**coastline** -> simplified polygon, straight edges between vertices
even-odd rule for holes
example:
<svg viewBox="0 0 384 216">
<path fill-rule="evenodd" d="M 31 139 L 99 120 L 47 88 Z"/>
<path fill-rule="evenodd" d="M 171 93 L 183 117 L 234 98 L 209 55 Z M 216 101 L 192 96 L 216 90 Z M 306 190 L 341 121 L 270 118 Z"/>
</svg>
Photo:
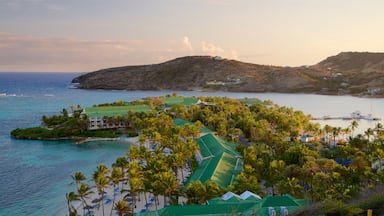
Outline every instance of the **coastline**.
<svg viewBox="0 0 384 216">
<path fill-rule="evenodd" d="M 101 141 L 118 141 L 122 139 L 118 138 L 106 138 L 92 137 L 88 137 L 86 138 L 75 142 L 75 144 L 80 144 L 78 145 L 90 142 Z"/>
</svg>

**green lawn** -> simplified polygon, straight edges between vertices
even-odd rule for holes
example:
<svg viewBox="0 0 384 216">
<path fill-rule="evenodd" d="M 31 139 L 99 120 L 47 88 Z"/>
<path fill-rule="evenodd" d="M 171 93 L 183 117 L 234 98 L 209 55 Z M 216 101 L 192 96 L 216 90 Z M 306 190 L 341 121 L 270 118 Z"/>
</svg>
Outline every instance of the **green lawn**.
<svg viewBox="0 0 384 216">
<path fill-rule="evenodd" d="M 85 113 L 90 117 L 100 117 L 109 116 L 107 117 L 116 116 L 120 116 L 125 115 L 129 112 L 127 111 L 142 112 L 151 112 L 150 108 L 146 105 L 130 105 L 126 106 L 109 106 L 91 107 L 85 108 Z"/>
</svg>

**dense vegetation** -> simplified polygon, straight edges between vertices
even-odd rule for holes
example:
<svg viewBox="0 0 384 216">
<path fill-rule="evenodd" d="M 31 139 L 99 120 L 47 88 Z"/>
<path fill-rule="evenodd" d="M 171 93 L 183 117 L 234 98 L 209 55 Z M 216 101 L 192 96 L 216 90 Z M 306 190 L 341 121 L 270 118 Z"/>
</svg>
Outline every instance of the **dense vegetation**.
<svg viewBox="0 0 384 216">
<path fill-rule="evenodd" d="M 11 131 L 11 136 L 18 139 L 48 140 L 66 139 L 81 140 L 90 137 L 111 138 L 115 138 L 124 134 L 131 135 L 138 135 L 129 128 L 119 129 L 120 130 L 112 129 L 88 130 L 89 120 L 87 115 L 82 115 L 81 113 L 82 109 L 79 105 L 77 109 L 74 109 L 74 106 L 71 106 L 72 114 L 69 114 L 67 110 L 63 109 L 59 115 L 54 115 L 49 117 L 43 116 L 41 120 L 42 126 L 27 128 L 22 129 L 18 128 Z M 125 120 L 121 117 L 103 117 L 109 119 L 109 121 L 116 121 L 121 119 Z"/>
<path fill-rule="evenodd" d="M 236 99 L 213 97 L 200 98 L 205 105 L 175 105 L 167 112 L 156 113 L 161 100 L 154 98 L 133 102 L 151 104 L 153 112 L 147 113 L 130 113 L 122 119 L 139 137 L 140 146 L 132 146 L 126 156 L 118 158 L 111 168 L 101 163 L 97 168 L 92 177 L 101 201 L 105 190 L 112 182 L 113 188 L 125 181 L 130 185 L 123 192 L 129 188 L 129 200 L 134 201 L 138 194 L 150 193 L 156 197 L 160 195 L 171 204 L 177 204 L 180 196 L 186 197 L 189 203 L 203 203 L 210 198 L 219 196 L 229 190 L 238 193 L 248 190 L 261 195 L 270 194 L 290 194 L 295 197 L 309 199 L 315 204 L 307 212 L 303 211 L 302 215 L 324 214 L 343 215 L 356 215 L 370 207 L 377 212 L 383 212 L 384 199 L 383 194 L 373 193 L 366 199 L 356 201 L 359 196 L 366 193 L 368 189 L 380 186 L 384 180 L 382 161 L 384 157 L 384 131 L 381 123 L 361 134 L 355 135 L 354 131 L 359 125 L 353 120 L 348 128 L 334 127 L 327 125 L 322 128 L 317 124 L 312 123 L 309 116 L 300 111 L 270 103 L 272 105 L 258 104 L 248 106 Z M 194 168 L 194 152 L 199 149 L 194 140 L 204 125 L 219 135 L 237 143 L 244 160 L 243 169 L 234 184 L 227 188 L 221 188 L 213 182 L 195 182 L 183 189 L 176 175 L 181 169 Z M 76 186 L 76 190 L 67 194 L 69 212 L 74 216 L 79 213 L 69 205 L 74 200 L 82 200 L 84 210 L 91 204 L 86 202 L 93 191 L 91 186 L 85 181 L 86 177 L 80 172 L 76 172 L 72 177 Z M 70 116 L 64 114 L 60 117 L 43 118 L 43 122 L 48 127 L 62 128 L 65 132 L 71 127 L 66 128 L 67 122 L 77 122 L 70 125 L 80 125 L 84 118 L 76 115 Z M 133 213 L 126 200 L 113 201 L 116 210 L 123 214 Z M 49 133 L 50 129 L 38 128 L 21 130 L 27 134 L 37 136 L 43 133 Z M 173 121 L 175 117 L 194 122 L 194 125 L 174 126 Z M 309 133 L 313 139 L 304 142 L 300 139 Z M 14 133 L 21 134 L 18 128 Z M 87 134 L 85 130 L 80 134 Z"/>
</svg>

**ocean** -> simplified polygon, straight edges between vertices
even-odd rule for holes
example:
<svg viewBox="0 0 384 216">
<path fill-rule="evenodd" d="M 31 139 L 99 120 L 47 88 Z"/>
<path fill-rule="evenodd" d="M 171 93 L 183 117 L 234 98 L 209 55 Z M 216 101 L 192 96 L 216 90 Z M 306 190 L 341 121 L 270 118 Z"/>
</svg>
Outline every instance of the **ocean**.
<svg viewBox="0 0 384 216">
<path fill-rule="evenodd" d="M 75 188 L 69 185 L 71 179 L 70 175 L 77 171 L 81 171 L 90 177 L 93 171 L 99 163 L 104 163 L 110 166 L 114 161 L 116 157 L 123 156 L 129 148 L 129 144 L 121 142 L 96 142 L 78 145 L 71 141 L 41 141 L 19 140 L 12 139 L 9 135 L 12 129 L 38 126 L 43 115 L 49 116 L 58 113 L 64 108 L 69 110 L 71 105 L 86 107 L 96 104 L 122 100 L 129 101 L 150 96 L 159 96 L 173 93 L 173 91 L 122 91 L 84 90 L 71 88 L 71 80 L 80 73 L 0 73 L 0 204 L 0 215 L 4 216 L 15 215 L 21 216 L 28 215 L 66 215 L 66 206 L 65 193 L 69 192 Z M 286 106 L 295 108 L 317 117 L 328 115 L 337 116 L 345 116 L 357 110 L 365 114 L 370 113 L 384 120 L 384 99 L 377 99 L 359 98 L 347 96 L 328 96 L 304 94 L 250 93 L 207 92 L 178 91 L 177 94 L 185 96 L 225 96 L 234 98 L 255 97 L 264 100 L 269 99 L 282 106 Z M 369 127 L 373 128 L 378 122 L 360 120 L 359 124 L 362 131 Z M 349 125 L 350 121 L 320 121 L 321 124 L 339 125 L 345 127 Z"/>
</svg>

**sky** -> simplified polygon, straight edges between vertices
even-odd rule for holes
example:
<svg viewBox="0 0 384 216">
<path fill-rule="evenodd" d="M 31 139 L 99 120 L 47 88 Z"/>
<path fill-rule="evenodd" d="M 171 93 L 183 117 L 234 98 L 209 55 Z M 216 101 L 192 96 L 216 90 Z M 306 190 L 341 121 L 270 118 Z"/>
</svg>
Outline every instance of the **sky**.
<svg viewBox="0 0 384 216">
<path fill-rule="evenodd" d="M 380 52 L 384 51 L 384 0 L 379 0 L 0 0 L 0 72 L 88 72 L 104 68 L 123 66 L 161 63 L 178 57 L 194 55 L 209 55 L 258 64 L 285 66 L 313 65 L 328 57 L 345 51 Z"/>
</svg>

